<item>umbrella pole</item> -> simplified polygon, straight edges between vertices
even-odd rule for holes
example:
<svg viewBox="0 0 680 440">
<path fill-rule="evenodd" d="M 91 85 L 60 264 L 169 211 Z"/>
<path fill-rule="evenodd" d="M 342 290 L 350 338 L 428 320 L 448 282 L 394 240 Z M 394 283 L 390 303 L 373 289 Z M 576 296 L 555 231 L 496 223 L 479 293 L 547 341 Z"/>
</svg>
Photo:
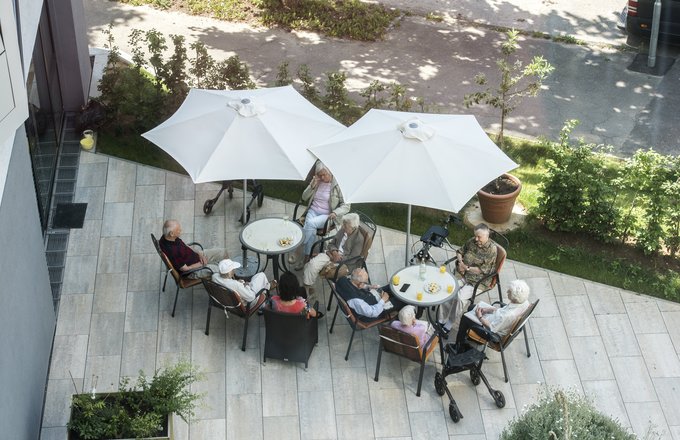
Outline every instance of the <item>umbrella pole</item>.
<svg viewBox="0 0 680 440">
<path fill-rule="evenodd" d="M 244 227 L 247 222 L 247 205 L 246 201 L 247 193 L 247 179 L 243 179 L 243 216 L 242 218 Z"/>
<path fill-rule="evenodd" d="M 405 266 L 408 266 L 409 254 L 410 229 L 411 223 L 412 205 L 409 204 L 407 210 L 407 215 L 406 234 L 406 238 L 405 259 Z"/>
</svg>

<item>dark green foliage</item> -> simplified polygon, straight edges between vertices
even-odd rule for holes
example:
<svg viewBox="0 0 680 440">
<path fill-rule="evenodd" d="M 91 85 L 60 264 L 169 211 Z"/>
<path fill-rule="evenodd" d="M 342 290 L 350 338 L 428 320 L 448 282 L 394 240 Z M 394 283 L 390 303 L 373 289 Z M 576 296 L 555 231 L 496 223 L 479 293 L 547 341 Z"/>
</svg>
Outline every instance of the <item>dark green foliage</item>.
<svg viewBox="0 0 680 440">
<path fill-rule="evenodd" d="M 152 437 L 160 434 L 162 421 L 171 413 L 179 415 L 185 422 L 193 417 L 200 395 L 190 392 L 190 386 L 200 378 L 189 363 L 181 363 L 163 370 L 157 370 L 149 381 L 142 372 L 133 387 L 127 379 L 122 380 L 117 393 L 95 395 L 87 394 L 74 395 L 72 403 L 72 415 L 67 428 L 78 435 L 80 439 L 110 439 Z"/>
<path fill-rule="evenodd" d="M 303 29 L 320 32 L 332 37 L 347 38 L 364 41 L 375 41 L 383 38 L 391 25 L 400 14 L 398 10 L 390 10 L 379 4 L 371 4 L 362 2 L 358 0 L 298 0 L 294 2 L 282 0 L 259 0 L 255 2 L 261 9 L 259 16 L 264 25 L 276 25 L 291 29 Z"/>
<path fill-rule="evenodd" d="M 228 89 L 235 90 L 252 89 L 256 87 L 255 83 L 251 80 L 248 66 L 240 60 L 239 56 L 235 55 L 223 61 L 215 63 L 205 82 L 205 88 L 223 90 Z"/>
<path fill-rule="evenodd" d="M 561 390 L 554 393 L 544 395 L 538 403 L 532 406 L 523 414 L 519 417 L 514 419 L 508 427 L 501 434 L 500 440 L 517 440 L 540 439 L 569 440 L 573 439 L 588 440 L 601 440 L 605 439 L 618 440 L 636 440 L 637 438 L 634 434 L 627 432 L 619 423 L 600 413 L 587 401 L 574 393 L 566 393 Z"/>
<path fill-rule="evenodd" d="M 589 233 L 605 242 L 615 237 L 617 217 L 613 204 L 615 194 L 610 182 L 603 172 L 605 159 L 603 153 L 597 151 L 595 146 L 580 142 L 575 146 L 569 145 L 569 134 L 578 121 L 568 121 L 561 131 L 559 143 L 551 143 L 552 159 L 547 162 L 547 169 L 541 187 L 541 194 L 538 198 L 538 215 L 549 229 L 558 231 L 581 232 Z"/>
</svg>

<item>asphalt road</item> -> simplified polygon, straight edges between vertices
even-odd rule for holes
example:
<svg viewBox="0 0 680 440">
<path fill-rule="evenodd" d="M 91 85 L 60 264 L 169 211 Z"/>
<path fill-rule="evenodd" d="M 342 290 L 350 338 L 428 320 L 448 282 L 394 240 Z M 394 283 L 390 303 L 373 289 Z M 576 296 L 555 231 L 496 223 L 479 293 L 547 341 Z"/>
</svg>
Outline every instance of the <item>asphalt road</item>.
<svg viewBox="0 0 680 440">
<path fill-rule="evenodd" d="M 498 47 L 503 36 L 499 32 L 473 23 L 481 22 L 557 34 L 563 33 L 590 41 L 584 46 L 565 44 L 539 38 L 523 38 L 521 54 L 526 61 L 533 55 L 544 55 L 556 68 L 538 97 L 526 99 L 510 116 L 506 123 L 509 133 L 525 137 L 544 137 L 555 139 L 565 120 L 577 119 L 582 122 L 573 133 L 589 142 L 611 145 L 616 154 L 627 155 L 639 148 L 653 147 L 660 152 L 676 154 L 680 151 L 676 112 L 679 96 L 680 65 L 675 64 L 663 78 L 627 70 L 636 53 L 617 50 L 616 46 L 625 42 L 625 36 L 615 27 L 622 2 L 614 0 L 570 2 L 559 0 L 536 0 L 501 2 L 466 0 L 422 0 L 417 3 L 405 0 L 384 0 L 386 4 L 404 7 L 417 13 L 404 17 L 383 42 L 368 43 L 331 39 L 312 33 L 260 28 L 142 7 L 134 7 L 105 0 L 88 0 L 85 4 L 90 45 L 102 47 L 105 39 L 101 31 L 111 22 L 117 45 L 128 51 L 127 38 L 132 27 L 144 30 L 154 28 L 165 33 L 186 35 L 188 42 L 201 38 L 215 58 L 220 59 L 236 54 L 250 65 L 252 74 L 262 86 L 274 83 L 277 66 L 283 61 L 289 61 L 293 71 L 299 64 L 308 64 L 313 74 L 321 78 L 328 71 L 342 70 L 348 74 L 348 86 L 355 91 L 367 86 L 372 80 L 397 81 L 406 86 L 412 95 L 425 98 L 429 111 L 475 114 L 486 129 L 495 130 L 500 126 L 496 109 L 482 107 L 464 108 L 462 96 L 476 90 L 472 80 L 477 73 L 484 72 L 493 81 Z M 446 19 L 438 23 L 424 19 L 426 11 L 434 11 Z"/>
</svg>

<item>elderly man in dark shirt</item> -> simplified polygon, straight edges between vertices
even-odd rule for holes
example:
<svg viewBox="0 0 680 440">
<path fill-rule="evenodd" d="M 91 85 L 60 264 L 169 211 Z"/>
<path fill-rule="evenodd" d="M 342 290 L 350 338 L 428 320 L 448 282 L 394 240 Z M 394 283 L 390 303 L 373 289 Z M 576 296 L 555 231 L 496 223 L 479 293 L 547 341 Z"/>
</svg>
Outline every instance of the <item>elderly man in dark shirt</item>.
<svg viewBox="0 0 680 440">
<path fill-rule="evenodd" d="M 406 305 L 395 297 L 388 294 L 389 286 L 385 286 L 378 289 L 379 299 L 368 289 L 377 287 L 368 285 L 368 274 L 366 270 L 362 268 L 357 268 L 352 271 L 350 276 L 340 278 L 336 284 L 336 290 L 341 297 L 345 300 L 350 308 L 355 312 L 358 319 L 365 322 L 369 322 L 384 317 L 393 310 L 397 311 Z M 392 302 L 393 308 L 388 312 L 385 308 L 388 302 Z"/>
<path fill-rule="evenodd" d="M 228 258 L 227 252 L 222 248 L 218 248 L 202 250 L 194 249 L 184 243 L 180 237 L 182 231 L 180 223 L 176 220 L 166 220 L 163 226 L 163 235 L 159 241 L 159 246 L 177 270 L 183 272 L 201 268 L 207 269 L 195 271 L 188 276 L 194 278 L 203 278 L 208 277 L 213 273 L 218 273 L 218 268 L 217 264 L 223 259 Z"/>
</svg>

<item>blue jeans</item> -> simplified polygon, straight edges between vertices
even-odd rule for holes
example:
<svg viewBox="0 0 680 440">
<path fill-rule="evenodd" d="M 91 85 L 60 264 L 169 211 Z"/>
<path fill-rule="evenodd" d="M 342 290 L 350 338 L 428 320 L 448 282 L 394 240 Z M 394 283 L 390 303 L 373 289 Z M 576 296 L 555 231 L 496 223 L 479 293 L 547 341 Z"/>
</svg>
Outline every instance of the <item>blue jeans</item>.
<svg viewBox="0 0 680 440">
<path fill-rule="evenodd" d="M 306 215 L 303 229 L 304 239 L 304 252 L 305 256 L 309 256 L 311 252 L 311 249 L 316 237 L 316 230 L 323 227 L 328 218 L 328 214 L 321 214 L 317 213 L 311 209 L 309 209 Z"/>
</svg>

